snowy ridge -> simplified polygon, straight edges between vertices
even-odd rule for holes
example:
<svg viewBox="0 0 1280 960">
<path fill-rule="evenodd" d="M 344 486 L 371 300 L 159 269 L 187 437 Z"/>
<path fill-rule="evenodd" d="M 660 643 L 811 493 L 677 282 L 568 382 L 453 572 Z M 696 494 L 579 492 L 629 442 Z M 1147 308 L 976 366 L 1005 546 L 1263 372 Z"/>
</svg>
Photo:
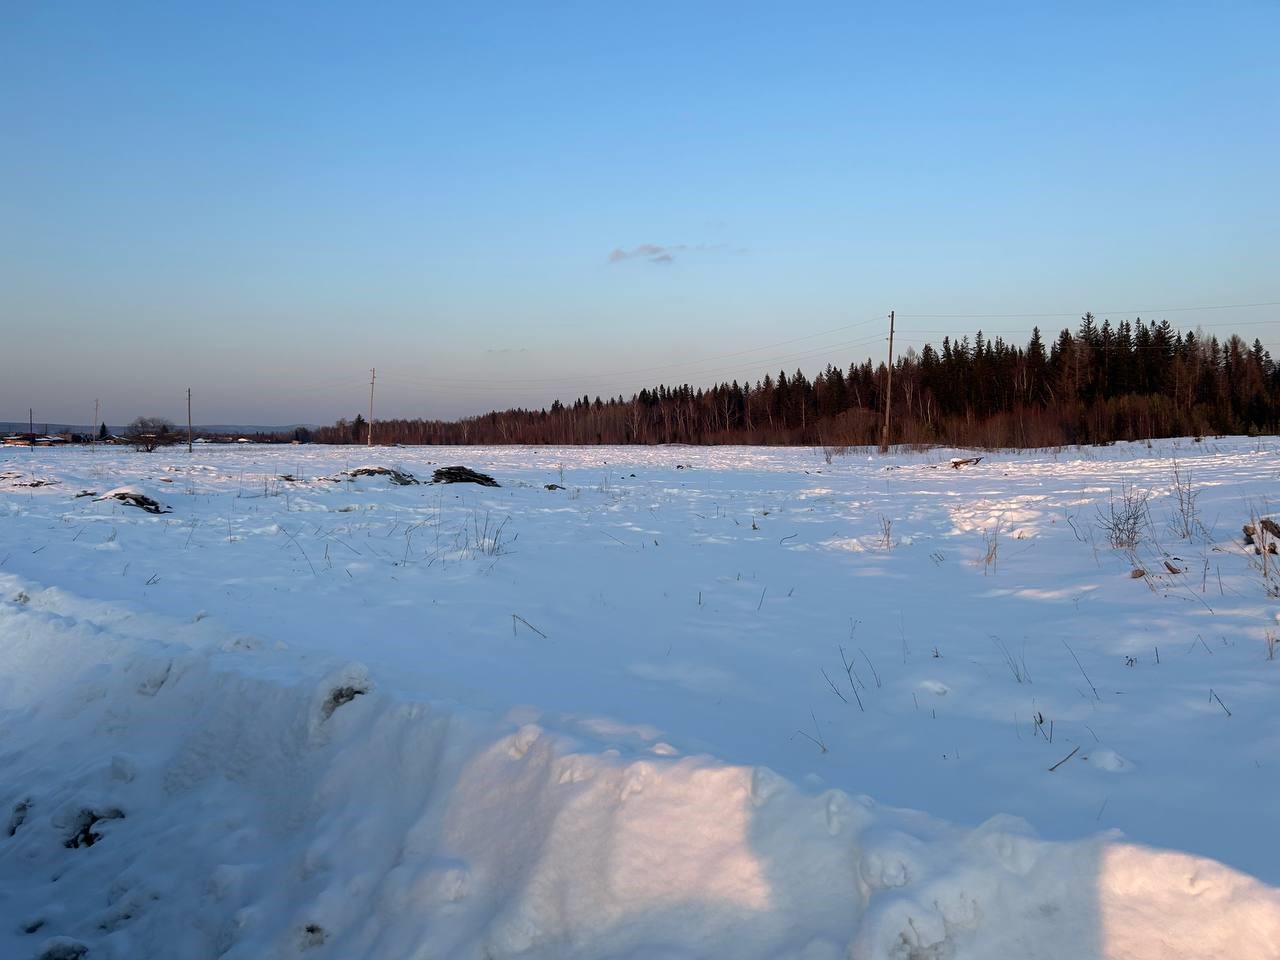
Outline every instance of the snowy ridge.
<svg viewBox="0 0 1280 960">
<path fill-rule="evenodd" d="M 1123 843 L 1113 834 L 1064 843 L 1040 841 L 1021 820 L 1000 816 L 970 831 L 834 790 L 811 794 L 764 768 L 610 751 L 582 738 L 448 704 L 411 702 L 382 690 L 365 669 L 226 634 L 206 621 L 181 623 L 2 576 L 0 582 L 0 886 L 0 956 L 37 957 L 61 943 L 85 945 L 89 960 L 136 958 L 554 957 L 1053 958 L 1273 958 L 1280 955 L 1280 892 L 1210 860 Z"/>
</svg>

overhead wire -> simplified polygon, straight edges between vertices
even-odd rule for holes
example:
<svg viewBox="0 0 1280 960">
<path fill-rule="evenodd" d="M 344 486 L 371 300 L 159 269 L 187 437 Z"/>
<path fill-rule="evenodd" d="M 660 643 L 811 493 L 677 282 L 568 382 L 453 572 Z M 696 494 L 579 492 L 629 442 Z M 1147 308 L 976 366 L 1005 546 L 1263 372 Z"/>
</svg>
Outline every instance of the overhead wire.
<svg viewBox="0 0 1280 960">
<path fill-rule="evenodd" d="M 899 319 L 1025 319 L 1048 318 L 1070 318 L 1082 316 L 1078 311 L 1054 313 L 1035 313 L 1031 312 L 1017 313 L 989 314 L 916 314 L 896 313 Z M 1280 306 L 1280 301 L 1254 303 L 1175 307 L 1164 307 L 1134 310 L 1098 310 L 1095 314 L 1126 315 L 1157 314 L 1179 312 L 1196 312 L 1233 309 L 1241 309 Z"/>
<path fill-rule="evenodd" d="M 425 386 L 448 384 L 458 387 L 473 386 L 484 390 L 489 385 L 557 385 L 592 382 L 639 375 L 670 373 L 678 377 L 693 377 L 732 371 L 736 368 L 721 364 L 709 369 L 687 370 L 700 364 L 737 358 L 867 326 L 884 320 L 880 314 L 867 319 L 759 346 L 703 357 L 627 369 L 570 375 L 539 377 L 455 377 L 417 376 L 389 371 L 382 375 L 385 379 L 406 385 Z M 883 339 L 881 334 L 838 342 L 790 354 L 749 359 L 750 364 L 759 367 L 790 362 Z M 1023 319 L 1074 318 L 1080 315 L 1075 311 L 1058 313 L 983 314 L 895 314 L 899 320 L 924 319 Z M 1280 301 L 1225 304 L 1188 307 L 1171 307 L 1126 311 L 1099 311 L 1099 314 L 1129 314 L 1202 311 L 1280 306 Z M 909 327 L 899 332 L 898 339 L 904 342 L 919 338 L 913 334 L 956 335 L 956 330 Z M 1267 320 L 1235 322 L 1226 320 L 1197 324 L 1202 327 L 1264 325 L 1276 322 Z M 997 330 L 983 330 L 984 335 L 1030 334 L 1025 328 L 1002 328 Z M 364 382 L 361 377 L 340 381 L 341 385 Z"/>
<path fill-rule="evenodd" d="M 1258 321 L 1245 321 L 1239 322 L 1223 321 L 1208 323 L 1198 323 L 1196 327 L 1207 328 L 1256 326 L 1263 325 L 1274 325 L 1280 330 L 1280 320 L 1260 320 Z M 1029 334 L 1029 330 L 1025 327 L 1018 328 L 982 329 L 982 334 Z M 956 331 L 952 330 L 933 328 L 919 328 L 911 327 L 912 332 L 939 335 L 956 335 Z"/>
<path fill-rule="evenodd" d="M 444 383 L 466 386 L 487 387 L 494 385 L 537 385 L 579 383 L 587 383 L 607 379 L 618 379 L 623 374 L 584 374 L 580 376 L 571 375 L 553 378 L 522 379 L 516 378 L 419 378 L 391 372 L 385 375 L 386 379 L 406 385 L 419 386 L 429 386 Z M 876 335 L 815 347 L 800 352 L 749 361 L 756 368 L 808 359 L 882 339 L 882 335 Z M 687 378 L 734 372 L 739 366 L 720 365 L 716 367 L 680 372 L 679 378 Z M 654 370 L 674 370 L 675 366 L 650 368 Z"/>
<path fill-rule="evenodd" d="M 689 382 L 700 378 L 730 376 L 741 367 L 721 364 L 703 369 L 686 369 L 701 364 L 741 358 L 757 369 L 769 370 L 782 365 L 814 359 L 886 338 L 880 333 L 769 357 L 751 357 L 762 352 L 860 328 L 887 319 L 878 315 L 867 319 L 755 347 L 693 359 L 621 370 L 551 377 L 491 377 L 487 378 L 423 377 L 389 371 L 378 376 L 398 386 L 427 387 L 447 385 L 450 392 L 490 394 L 498 387 L 546 387 L 572 393 L 584 388 L 588 392 L 600 389 L 592 384 L 649 374 L 657 375 L 652 379 Z M 1056 313 L 1038 312 L 1012 314 L 976 313 L 952 314 L 895 314 L 898 320 L 929 319 L 983 320 L 990 319 L 1074 319 L 1082 315 L 1072 311 Z M 1105 316 L 1200 312 L 1262 308 L 1280 306 L 1280 301 L 1155 308 L 1140 310 L 1098 310 L 1096 315 Z M 928 335 L 957 337 L 957 331 L 932 328 L 914 328 L 909 326 L 896 334 L 902 345 L 929 344 Z M 1270 320 L 1240 321 L 1221 320 L 1198 323 L 1203 328 L 1267 325 L 1277 322 Z M 1025 327 L 980 331 L 985 335 L 1031 335 Z M 364 383 L 363 378 L 347 378 L 340 385 Z M 1132 349 L 1163 349 L 1154 345 Z"/>
<path fill-rule="evenodd" d="M 440 383 L 490 383 L 531 385 L 560 383 L 572 379 L 605 379 L 674 370 L 720 360 L 736 358 L 866 326 L 885 319 L 879 316 L 806 335 L 738 351 L 664 364 L 659 364 L 627 370 L 604 371 L 576 377 L 550 377 L 528 378 L 506 377 L 480 378 L 458 378 L 440 377 L 418 378 L 403 374 L 388 373 L 387 376 L 429 385 Z M 844 343 L 830 345 L 832 349 L 853 344 L 861 341 L 848 341 Z M 776 362 L 772 360 L 754 360 L 753 363 Z M 777 358 L 785 362 L 786 357 Z M 829 348 L 814 348 L 824 350 Z"/>
</svg>

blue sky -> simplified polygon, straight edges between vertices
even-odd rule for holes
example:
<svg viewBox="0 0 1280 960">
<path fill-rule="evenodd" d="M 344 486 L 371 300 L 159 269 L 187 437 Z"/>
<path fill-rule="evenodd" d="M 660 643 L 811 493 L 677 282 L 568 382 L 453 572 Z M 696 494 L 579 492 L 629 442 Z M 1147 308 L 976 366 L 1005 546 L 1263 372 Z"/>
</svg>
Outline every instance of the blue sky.
<svg viewBox="0 0 1280 960">
<path fill-rule="evenodd" d="M 981 327 L 1021 342 L 1033 323 L 1054 331 L 1085 310 L 1119 319 L 1126 310 L 1280 346 L 1280 307 L 1164 312 L 1160 309 L 1280 301 L 1280 56 L 1280 3 L 651 3 L 113 4 L 9 1 L 0 11 L 0 289 L 0 418 L 87 422 L 96 397 L 113 424 L 143 413 L 185 418 L 185 388 L 195 391 L 197 421 L 275 423 L 349 418 L 367 405 L 368 368 L 377 367 L 380 414 L 439 417 L 634 390 L 657 381 L 704 383 L 881 356 L 886 313 L 898 310 L 902 347 Z M 918 314 L 1012 314 L 962 321 Z"/>
</svg>

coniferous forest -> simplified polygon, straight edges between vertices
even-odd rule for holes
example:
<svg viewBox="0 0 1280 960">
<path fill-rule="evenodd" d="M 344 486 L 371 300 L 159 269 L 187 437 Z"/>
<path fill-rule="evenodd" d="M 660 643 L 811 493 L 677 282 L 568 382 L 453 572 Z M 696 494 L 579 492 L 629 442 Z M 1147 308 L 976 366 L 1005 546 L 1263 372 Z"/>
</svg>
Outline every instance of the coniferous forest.
<svg viewBox="0 0 1280 960">
<path fill-rule="evenodd" d="M 1235 334 L 1222 341 L 1174 331 L 1167 321 L 1109 324 L 1086 313 L 1075 333 L 1065 328 L 1048 344 L 1036 328 L 1024 347 L 976 335 L 908 351 L 896 359 L 891 379 L 891 443 L 1005 447 L 1034 447 L 1186 435 L 1280 432 L 1280 370 L 1257 338 L 1249 345 Z M 375 443 L 438 444 L 746 444 L 850 446 L 880 442 L 888 377 L 887 365 L 866 360 L 843 369 L 830 364 L 811 379 L 799 370 L 701 388 L 660 384 L 628 397 L 583 396 L 542 409 L 508 409 L 456 420 L 377 420 Z M 360 443 L 367 441 L 367 423 L 359 416 L 311 432 L 317 442 Z"/>
</svg>

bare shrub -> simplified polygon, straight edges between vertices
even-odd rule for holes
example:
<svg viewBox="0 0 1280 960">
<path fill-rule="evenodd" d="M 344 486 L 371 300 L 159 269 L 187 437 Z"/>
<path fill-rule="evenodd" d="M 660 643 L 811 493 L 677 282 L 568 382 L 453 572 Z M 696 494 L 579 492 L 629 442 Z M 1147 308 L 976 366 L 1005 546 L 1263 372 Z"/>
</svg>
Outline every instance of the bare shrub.
<svg viewBox="0 0 1280 960">
<path fill-rule="evenodd" d="M 1108 542 L 1114 549 L 1133 550 L 1141 543 L 1143 527 L 1149 522 L 1148 493 L 1128 484 L 1123 484 L 1118 498 L 1113 490 L 1109 498 L 1108 511 L 1098 510 L 1099 524 L 1106 534 Z"/>
<path fill-rule="evenodd" d="M 173 423 L 164 418 L 156 417 L 137 417 L 126 429 L 126 436 L 137 452 L 153 452 L 157 447 L 169 444 L 175 441 L 177 437 Z"/>
<path fill-rule="evenodd" d="M 996 523 L 990 531 L 983 531 L 984 553 L 983 557 L 984 575 L 988 575 L 997 568 L 1000 532 L 1000 524 Z"/>
<path fill-rule="evenodd" d="M 1189 539 L 1204 530 L 1198 515 L 1197 501 L 1200 491 L 1193 488 L 1190 470 L 1183 473 L 1176 460 L 1173 462 L 1173 478 L 1174 510 L 1172 525 L 1176 534 L 1183 539 Z"/>
<path fill-rule="evenodd" d="M 893 519 L 882 514 L 880 517 L 880 526 L 881 532 L 880 541 L 882 548 L 887 551 L 892 550 L 893 546 L 892 531 Z"/>
</svg>

